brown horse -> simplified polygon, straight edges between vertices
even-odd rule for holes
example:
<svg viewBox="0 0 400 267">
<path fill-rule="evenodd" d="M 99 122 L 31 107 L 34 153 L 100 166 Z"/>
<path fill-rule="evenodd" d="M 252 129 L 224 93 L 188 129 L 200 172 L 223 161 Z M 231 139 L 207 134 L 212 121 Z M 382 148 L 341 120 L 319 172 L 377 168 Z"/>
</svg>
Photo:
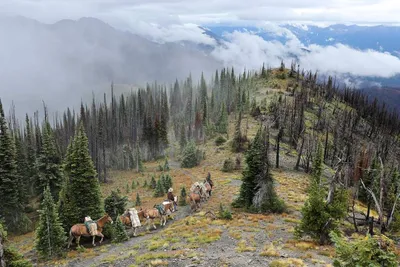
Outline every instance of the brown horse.
<svg viewBox="0 0 400 267">
<path fill-rule="evenodd" d="M 198 187 L 197 186 L 194 190 L 189 193 L 189 197 L 191 204 L 191 208 L 192 212 L 194 209 L 196 212 L 199 207 L 200 209 L 201 195 L 200 190 L 202 190 Z"/>
<path fill-rule="evenodd" d="M 204 183 L 204 185 L 206 189 L 206 193 L 209 198 L 211 196 L 211 192 L 212 188 L 209 182 L 206 180 Z"/>
<path fill-rule="evenodd" d="M 97 227 L 97 231 L 98 232 L 93 235 L 89 232 L 88 233 L 87 227 L 83 224 L 76 224 L 71 227 L 69 234 L 68 248 L 69 248 L 74 238 L 76 239 L 76 242 L 77 246 L 80 246 L 79 243 L 81 236 L 92 236 L 93 238 L 92 245 L 95 246 L 95 237 L 97 236 L 101 237 L 99 244 L 101 244 L 103 240 L 104 236 L 101 232 L 102 232 L 104 225 L 109 222 L 113 224 L 113 221 L 111 217 L 107 214 L 104 215 L 104 216 L 99 219 L 95 222 Z"/>
<path fill-rule="evenodd" d="M 165 211 L 167 216 L 169 216 L 175 211 L 174 209 L 174 205 L 173 201 L 167 200 L 162 203 L 162 204 L 164 208 L 164 212 Z"/>
<path fill-rule="evenodd" d="M 141 209 L 139 213 L 142 212 L 142 213 L 143 214 L 138 217 L 142 216 L 146 219 L 147 229 L 148 231 L 150 227 L 150 220 L 152 224 L 154 229 L 156 229 L 156 227 L 154 223 L 154 219 L 159 218 L 160 218 L 160 226 L 165 226 L 167 219 L 167 215 L 165 214 L 160 214 L 159 210 L 157 208 L 153 208 L 149 209 L 145 208 L 146 209 Z"/>
</svg>

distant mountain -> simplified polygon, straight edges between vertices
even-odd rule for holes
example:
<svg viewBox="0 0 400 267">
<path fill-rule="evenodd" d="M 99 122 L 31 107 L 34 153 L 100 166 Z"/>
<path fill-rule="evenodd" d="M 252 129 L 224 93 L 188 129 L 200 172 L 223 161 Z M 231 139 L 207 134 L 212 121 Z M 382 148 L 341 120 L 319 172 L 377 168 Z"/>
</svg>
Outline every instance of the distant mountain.
<svg viewBox="0 0 400 267">
<path fill-rule="evenodd" d="M 58 110 L 65 106 L 79 103 L 81 97 L 91 96 L 92 91 L 97 92 L 107 90 L 112 81 L 118 84 L 142 84 L 156 80 L 162 82 L 172 82 L 177 78 L 185 78 L 191 71 L 193 75 L 200 75 L 201 71 L 212 72 L 221 66 L 215 59 L 193 45 L 186 45 L 182 43 L 167 43 L 161 44 L 150 41 L 140 36 L 127 32 L 120 31 L 97 19 L 91 18 L 83 18 L 77 21 L 69 20 L 63 20 L 53 24 L 45 24 L 22 17 L 0 17 L 0 93 L 3 103 L 10 105 L 13 99 L 17 107 L 21 106 L 25 107 L 25 111 L 32 111 L 28 108 L 40 108 L 42 99 L 50 105 L 50 110 Z"/>
</svg>

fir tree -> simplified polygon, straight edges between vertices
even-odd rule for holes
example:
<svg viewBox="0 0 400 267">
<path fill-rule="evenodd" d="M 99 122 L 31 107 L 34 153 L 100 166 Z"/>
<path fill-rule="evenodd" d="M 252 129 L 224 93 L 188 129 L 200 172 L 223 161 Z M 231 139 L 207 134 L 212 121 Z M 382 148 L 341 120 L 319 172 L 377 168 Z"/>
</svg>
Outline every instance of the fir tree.
<svg viewBox="0 0 400 267">
<path fill-rule="evenodd" d="M 160 197 L 164 196 L 165 192 L 164 193 L 164 188 L 161 182 L 161 180 L 160 178 L 157 182 L 157 185 L 154 193 L 154 197 Z"/>
<path fill-rule="evenodd" d="M 68 179 L 63 188 L 63 197 L 66 198 L 61 200 L 60 214 L 64 213 L 64 209 L 70 210 L 73 206 L 74 212 L 69 214 L 69 216 L 63 216 L 63 223 L 64 227 L 69 227 L 75 223 L 81 222 L 85 216 L 89 216 L 95 219 L 101 217 L 104 211 L 102 206 L 100 186 L 92 160 L 89 154 L 88 145 L 88 140 L 82 122 L 72 143 L 69 147 L 67 154 L 65 166 L 65 173 Z"/>
<path fill-rule="evenodd" d="M 166 175 L 162 174 L 160 177 L 161 183 L 163 187 L 164 191 L 165 192 L 169 191 L 167 190 L 169 189 L 167 180 Z"/>
<path fill-rule="evenodd" d="M 246 161 L 247 165 L 243 172 L 242 185 L 241 185 L 239 198 L 235 201 L 234 206 L 240 207 L 251 208 L 256 191 L 255 190 L 257 184 L 256 181 L 256 177 L 262 173 L 264 163 L 263 152 L 262 128 L 260 128 L 257 133 L 254 139 L 251 143 L 250 147 L 246 153 Z"/>
<path fill-rule="evenodd" d="M 39 181 L 38 172 L 35 149 L 34 140 L 31 123 L 29 119 L 28 115 L 26 115 L 26 127 L 25 131 L 26 151 L 26 173 L 27 177 L 29 180 L 27 181 L 28 185 L 28 191 L 29 195 L 33 196 L 35 192 L 35 184 Z"/>
<path fill-rule="evenodd" d="M 167 173 L 166 179 L 166 183 L 168 187 L 168 189 L 173 187 L 172 177 L 168 174 Z"/>
<path fill-rule="evenodd" d="M 39 225 L 36 232 L 36 241 L 35 245 L 38 252 L 43 258 L 49 258 L 61 255 L 66 241 L 66 234 L 59 220 L 58 213 L 49 187 L 46 187 L 43 193 L 43 198 L 40 209 L 40 218 Z"/>
<path fill-rule="evenodd" d="M 184 124 L 182 124 L 180 132 L 180 140 L 179 142 L 181 151 L 183 151 L 187 143 L 185 128 Z"/>
<path fill-rule="evenodd" d="M 137 191 L 136 198 L 135 206 L 140 206 L 141 204 L 141 200 L 138 192 Z"/>
<path fill-rule="evenodd" d="M 27 170 L 27 165 L 25 153 L 22 144 L 22 139 L 19 133 L 20 132 L 16 132 L 14 140 L 15 140 L 16 155 L 17 173 L 16 171 L 17 176 L 19 196 L 18 197 L 20 203 L 24 205 L 27 204 L 28 200 L 27 196 L 29 181 Z"/>
<path fill-rule="evenodd" d="M 243 139 L 241 131 L 241 125 L 242 115 L 242 111 L 239 111 L 239 114 L 237 122 L 236 121 L 235 131 L 232 143 L 232 148 L 233 152 L 240 152 L 243 148 Z"/>
<path fill-rule="evenodd" d="M 140 149 L 138 145 L 136 147 L 136 164 L 137 172 L 143 172 L 144 168 L 143 167 L 143 163 L 141 157 Z"/>
<path fill-rule="evenodd" d="M 223 103 L 221 107 L 220 114 L 217 123 L 216 128 L 218 133 L 227 133 L 228 129 L 228 115 L 227 113 L 225 104 Z"/>
<path fill-rule="evenodd" d="M 157 185 L 157 181 L 155 179 L 154 175 L 152 175 L 151 180 L 151 181 L 150 185 L 151 189 L 155 189 Z"/>
<path fill-rule="evenodd" d="M 134 179 L 131 184 L 131 188 L 132 190 L 136 189 L 136 185 Z"/>
<path fill-rule="evenodd" d="M 196 166 L 200 163 L 201 159 L 201 151 L 197 149 L 197 148 L 194 142 L 189 142 L 191 143 L 188 143 L 183 152 L 181 166 L 183 168 L 192 168 Z"/>
<path fill-rule="evenodd" d="M 181 189 L 180 193 L 179 204 L 181 206 L 185 206 L 187 205 L 186 200 L 187 195 L 185 187 L 183 186 Z"/>
<path fill-rule="evenodd" d="M 124 225 L 118 215 L 118 217 L 116 220 L 115 228 L 114 231 L 113 242 L 116 243 L 124 242 L 128 240 L 129 238 L 125 230 L 125 226 Z"/>
<path fill-rule="evenodd" d="M 125 196 L 121 196 L 120 193 L 116 192 L 117 191 L 112 191 L 110 195 L 104 200 L 104 208 L 106 213 L 114 220 L 116 220 L 118 214 L 123 214 L 125 210 L 128 200 L 129 199 Z"/>
<path fill-rule="evenodd" d="M 345 190 L 341 189 L 336 190 L 332 203 L 328 203 L 325 201 L 326 197 L 326 190 L 321 186 L 322 164 L 323 160 L 322 145 L 319 143 L 313 164 L 313 171 L 309 188 L 308 189 L 308 197 L 301 211 L 302 215 L 302 219 L 300 224 L 295 229 L 297 237 L 298 236 L 308 235 L 317 240 L 319 240 L 320 244 L 325 244 L 329 239 L 329 233 L 332 231 L 337 231 L 339 223 L 347 214 L 347 194 Z"/>
<path fill-rule="evenodd" d="M 169 171 L 170 169 L 168 159 L 166 158 L 164 163 L 163 170 L 165 171 Z"/>
<path fill-rule="evenodd" d="M 130 188 L 129 184 L 126 184 L 126 193 L 129 194 L 130 192 Z"/>
<path fill-rule="evenodd" d="M 264 160 L 260 172 L 256 177 L 257 185 L 255 189 L 256 193 L 253 199 L 253 205 L 257 211 L 271 213 L 281 213 L 285 211 L 286 207 L 284 203 L 277 195 L 275 190 L 273 178 L 271 172 L 271 165 L 269 159 L 269 134 L 264 126 L 261 136 L 261 155 Z"/>
<path fill-rule="evenodd" d="M 149 187 L 148 186 L 147 180 L 145 180 L 143 186 L 143 188 Z"/>
<path fill-rule="evenodd" d="M 57 200 L 59 192 L 63 183 L 63 177 L 61 169 L 61 159 L 56 148 L 56 143 L 53 132 L 50 125 L 48 121 L 46 121 L 44 126 L 43 133 L 43 140 L 42 149 L 39 156 L 38 161 L 39 179 L 38 188 L 39 192 L 43 192 L 46 186 L 49 185 L 53 198 Z"/>
<path fill-rule="evenodd" d="M 19 230 L 18 224 L 19 224 L 23 214 L 22 212 L 23 208 L 19 199 L 18 179 L 17 168 L 15 157 L 16 157 L 15 150 L 15 144 L 13 139 L 9 132 L 1 101 L 0 99 L 0 215 L 5 221 L 5 225 L 8 229 Z"/>
</svg>

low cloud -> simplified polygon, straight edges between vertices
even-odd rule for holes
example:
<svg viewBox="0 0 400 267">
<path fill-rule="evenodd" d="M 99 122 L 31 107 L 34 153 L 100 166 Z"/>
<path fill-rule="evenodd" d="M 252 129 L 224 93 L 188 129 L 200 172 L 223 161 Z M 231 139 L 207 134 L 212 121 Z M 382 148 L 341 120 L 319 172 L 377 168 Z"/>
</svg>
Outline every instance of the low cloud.
<svg viewBox="0 0 400 267">
<path fill-rule="evenodd" d="M 269 31 L 274 31 L 278 34 L 284 34 L 290 38 L 285 44 L 275 41 L 266 41 L 260 37 L 253 33 L 236 31 L 225 35 L 226 40 L 224 46 L 218 47 L 213 51 L 212 55 L 226 65 L 232 65 L 240 69 L 246 68 L 254 69 L 258 68 L 264 63 L 271 66 L 278 66 L 282 59 L 288 66 L 295 57 L 301 66 L 306 69 L 311 69 L 325 74 L 340 75 L 369 76 L 388 78 L 400 73 L 400 59 L 388 53 L 371 50 L 367 50 L 361 51 L 342 44 L 327 46 L 312 45 L 306 46 L 299 41 L 294 35 L 289 33 L 287 29 L 269 26 Z"/>
</svg>

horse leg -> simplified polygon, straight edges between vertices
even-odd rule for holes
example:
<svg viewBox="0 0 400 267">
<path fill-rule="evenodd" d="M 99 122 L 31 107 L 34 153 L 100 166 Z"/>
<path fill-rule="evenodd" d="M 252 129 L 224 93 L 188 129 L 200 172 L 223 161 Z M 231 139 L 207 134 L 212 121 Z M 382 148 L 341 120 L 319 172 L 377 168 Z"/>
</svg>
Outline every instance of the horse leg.
<svg viewBox="0 0 400 267">
<path fill-rule="evenodd" d="M 146 221 L 147 231 L 151 230 L 150 229 L 150 219 L 148 218 L 146 218 Z"/>
<path fill-rule="evenodd" d="M 76 243 L 77 247 L 80 247 L 80 240 L 81 236 L 77 236 L 76 239 Z"/>
<path fill-rule="evenodd" d="M 136 233 L 137 227 L 134 227 L 133 234 L 134 237 L 136 237 Z"/>
<path fill-rule="evenodd" d="M 152 219 L 153 228 L 156 229 L 157 229 L 155 225 L 154 219 Z"/>
<path fill-rule="evenodd" d="M 95 246 L 96 246 L 95 243 L 95 239 L 96 235 L 93 235 L 92 241 L 92 245 Z"/>
<path fill-rule="evenodd" d="M 100 242 L 99 243 L 100 245 L 103 241 L 104 235 L 101 233 L 99 231 L 97 236 L 100 236 L 101 238 Z"/>
<path fill-rule="evenodd" d="M 70 233 L 68 244 L 68 248 L 70 248 L 70 244 L 71 245 L 74 238 L 74 236 Z"/>
</svg>

